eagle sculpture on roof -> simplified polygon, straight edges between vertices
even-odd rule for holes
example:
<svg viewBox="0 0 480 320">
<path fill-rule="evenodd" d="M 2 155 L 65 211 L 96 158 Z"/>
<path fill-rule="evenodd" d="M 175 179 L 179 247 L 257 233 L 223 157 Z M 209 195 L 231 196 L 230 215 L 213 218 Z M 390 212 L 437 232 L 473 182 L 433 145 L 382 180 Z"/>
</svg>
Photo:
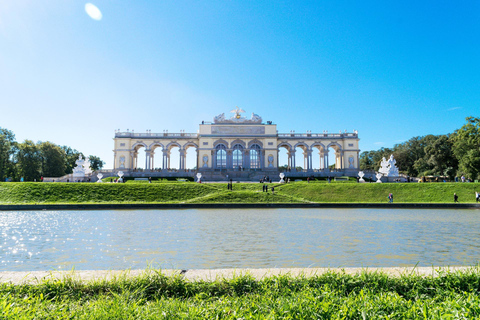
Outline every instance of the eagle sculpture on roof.
<svg viewBox="0 0 480 320">
<path fill-rule="evenodd" d="M 235 113 L 235 115 L 231 118 L 237 119 L 241 119 L 241 117 L 240 113 L 244 113 L 246 112 L 242 109 L 240 109 L 237 105 L 236 109 L 230 111 L 231 113 Z"/>
</svg>

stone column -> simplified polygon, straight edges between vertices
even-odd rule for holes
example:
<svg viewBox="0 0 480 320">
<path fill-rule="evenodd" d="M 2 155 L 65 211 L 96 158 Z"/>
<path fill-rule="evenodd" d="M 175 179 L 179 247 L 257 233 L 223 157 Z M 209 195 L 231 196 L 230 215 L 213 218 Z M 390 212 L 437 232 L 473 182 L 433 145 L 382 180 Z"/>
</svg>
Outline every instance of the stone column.
<svg viewBox="0 0 480 320">
<path fill-rule="evenodd" d="M 150 168 L 150 150 L 145 150 L 145 170 L 149 170 Z"/>
<path fill-rule="evenodd" d="M 296 169 L 295 170 L 296 166 L 296 160 L 295 153 L 296 155 L 296 150 L 292 150 L 291 152 L 292 156 L 292 162 L 291 169 L 295 171 Z"/>
<path fill-rule="evenodd" d="M 133 151 L 131 152 L 130 153 L 130 167 L 129 169 L 131 170 L 135 168 L 135 163 L 134 165 L 135 157 L 135 152 Z"/>
<path fill-rule="evenodd" d="M 329 164 L 328 155 L 329 151 L 327 150 L 326 150 L 324 158 L 325 168 L 325 169 L 329 169 Z"/>
<path fill-rule="evenodd" d="M 168 168 L 168 151 L 164 149 L 162 152 L 162 170 L 164 170 Z"/>
<path fill-rule="evenodd" d="M 262 171 L 265 167 L 265 151 L 266 150 L 262 149 L 260 151 L 260 169 L 262 169 Z"/>
<path fill-rule="evenodd" d="M 227 149 L 226 152 L 226 168 L 229 169 L 233 168 L 233 150 L 231 149 Z"/>
<path fill-rule="evenodd" d="M 179 170 L 184 170 L 185 168 L 185 151 L 184 149 L 180 149 L 179 152 L 180 163 L 179 164 Z"/>
<path fill-rule="evenodd" d="M 313 169 L 312 162 L 312 150 L 307 150 L 307 170 L 310 171 Z"/>
</svg>

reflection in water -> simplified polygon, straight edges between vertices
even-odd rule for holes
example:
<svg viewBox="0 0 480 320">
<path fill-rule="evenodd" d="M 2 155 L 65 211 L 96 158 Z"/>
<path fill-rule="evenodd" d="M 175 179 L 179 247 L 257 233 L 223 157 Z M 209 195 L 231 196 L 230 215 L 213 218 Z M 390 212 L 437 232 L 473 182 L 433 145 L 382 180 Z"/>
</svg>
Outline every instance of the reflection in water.
<svg viewBox="0 0 480 320">
<path fill-rule="evenodd" d="M 400 266 L 445 266 L 477 264 L 479 260 L 480 216 L 478 210 L 345 209 L 222 209 L 210 210 L 193 209 L 187 210 L 42 211 L 3 212 L 0 218 L 1 241 L 0 246 L 0 270 L 22 271 L 64 269 L 107 269 L 144 268 L 149 265 L 156 267 L 189 269 L 195 268 L 330 267 L 377 267 Z"/>
</svg>

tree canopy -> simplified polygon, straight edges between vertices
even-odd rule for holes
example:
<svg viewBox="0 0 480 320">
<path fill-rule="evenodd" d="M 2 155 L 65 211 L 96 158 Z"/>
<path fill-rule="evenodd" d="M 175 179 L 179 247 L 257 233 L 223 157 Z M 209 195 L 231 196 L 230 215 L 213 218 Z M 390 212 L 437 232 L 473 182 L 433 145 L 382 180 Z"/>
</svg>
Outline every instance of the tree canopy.
<svg viewBox="0 0 480 320">
<path fill-rule="evenodd" d="M 376 151 L 365 151 L 360 156 L 360 168 L 363 170 L 378 170 L 383 156 L 387 158 L 392 154 L 394 155 L 400 172 L 412 176 L 447 176 L 451 178 L 462 175 L 468 178 L 474 179 L 478 179 L 480 174 L 480 118 L 468 117 L 465 125 L 451 134 L 441 135 L 429 135 L 421 137 L 414 137 L 403 143 L 394 145 L 393 149 L 386 148 L 382 148 Z"/>
<path fill-rule="evenodd" d="M 25 181 L 31 181 L 38 180 L 42 177 L 59 177 L 72 172 L 79 155 L 85 156 L 82 153 L 68 146 L 60 146 L 48 141 L 44 143 L 40 141 L 36 143 L 31 140 L 26 140 L 20 143 L 15 141 L 15 136 L 12 131 L 0 127 L 0 182 L 10 178 L 17 181 L 23 177 Z M 95 171 L 101 169 L 104 163 L 98 156 L 89 155 L 90 168 Z"/>
</svg>

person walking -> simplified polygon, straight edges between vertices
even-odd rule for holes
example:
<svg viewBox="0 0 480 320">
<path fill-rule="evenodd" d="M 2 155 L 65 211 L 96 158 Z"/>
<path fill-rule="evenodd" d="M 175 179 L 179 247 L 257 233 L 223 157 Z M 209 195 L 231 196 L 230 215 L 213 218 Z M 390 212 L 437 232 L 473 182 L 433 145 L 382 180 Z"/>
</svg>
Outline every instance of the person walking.
<svg viewBox="0 0 480 320">
<path fill-rule="evenodd" d="M 393 203 L 393 194 L 391 193 L 388 195 L 389 203 Z"/>
<path fill-rule="evenodd" d="M 455 192 L 454 194 L 454 203 L 458 203 L 458 194 L 457 196 Z"/>
<path fill-rule="evenodd" d="M 475 193 L 476 202 L 478 203 L 480 200 L 480 194 L 477 190 Z"/>
</svg>

